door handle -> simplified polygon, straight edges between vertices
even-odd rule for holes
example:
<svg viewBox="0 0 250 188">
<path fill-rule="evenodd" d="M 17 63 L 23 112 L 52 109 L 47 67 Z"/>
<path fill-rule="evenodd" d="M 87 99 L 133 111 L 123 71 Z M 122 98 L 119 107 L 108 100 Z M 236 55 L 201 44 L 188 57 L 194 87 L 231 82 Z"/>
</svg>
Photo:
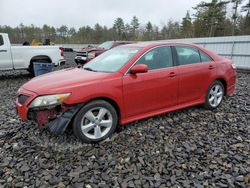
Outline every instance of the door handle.
<svg viewBox="0 0 250 188">
<path fill-rule="evenodd" d="M 0 50 L 0 52 L 7 52 L 7 50 Z"/>
<path fill-rule="evenodd" d="M 215 68 L 213 65 L 209 65 L 208 69 L 211 70 Z"/>
<path fill-rule="evenodd" d="M 169 75 L 169 77 L 175 77 L 176 75 L 176 73 L 174 72 L 170 72 Z"/>
</svg>

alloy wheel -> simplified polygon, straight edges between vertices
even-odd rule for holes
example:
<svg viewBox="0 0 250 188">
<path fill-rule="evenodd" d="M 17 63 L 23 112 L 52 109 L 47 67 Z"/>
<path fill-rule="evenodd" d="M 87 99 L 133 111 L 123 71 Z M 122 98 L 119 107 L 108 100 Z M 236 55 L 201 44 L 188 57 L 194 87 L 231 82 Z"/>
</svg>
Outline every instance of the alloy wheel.
<svg viewBox="0 0 250 188">
<path fill-rule="evenodd" d="M 97 108 L 93 108 L 87 111 L 82 118 L 81 123 L 81 130 L 82 132 L 87 138 L 92 139 L 98 139 L 103 137 L 107 135 L 109 132 L 111 128 L 113 123 L 113 119 L 111 114 L 109 110 L 107 108 L 101 107 L 95 107 Z"/>
<path fill-rule="evenodd" d="M 215 108 L 216 107 L 221 103 L 223 96 L 224 95 L 222 86 L 218 84 L 216 84 L 210 89 L 209 93 L 209 97 L 208 100 L 211 106 Z"/>
</svg>

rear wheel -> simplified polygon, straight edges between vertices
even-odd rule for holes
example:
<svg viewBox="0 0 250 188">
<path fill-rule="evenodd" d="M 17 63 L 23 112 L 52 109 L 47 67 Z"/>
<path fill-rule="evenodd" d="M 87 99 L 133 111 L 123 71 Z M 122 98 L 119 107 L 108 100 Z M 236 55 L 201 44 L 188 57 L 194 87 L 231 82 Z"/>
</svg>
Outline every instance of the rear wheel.
<svg viewBox="0 0 250 188">
<path fill-rule="evenodd" d="M 34 76 L 34 73 L 33 62 L 31 62 L 27 70 L 28 70 L 29 73 L 33 76 Z"/>
<path fill-rule="evenodd" d="M 27 70 L 28 70 L 29 73 L 33 76 L 35 76 L 33 64 L 34 62 L 47 63 L 51 63 L 49 61 L 45 60 L 34 60 L 36 61 L 32 61 L 29 66 Z"/>
<path fill-rule="evenodd" d="M 113 106 L 109 103 L 105 101 L 101 100 L 97 100 L 91 102 L 87 104 L 79 111 L 74 119 L 73 124 L 73 131 L 77 138 L 86 143 L 96 143 L 104 140 L 112 135 L 116 128 L 118 121 L 117 113 Z"/>
<path fill-rule="evenodd" d="M 224 88 L 223 84 L 219 81 L 216 80 L 209 88 L 206 96 L 206 101 L 204 105 L 206 109 L 210 109 L 211 110 L 217 108 L 222 102 L 224 95 Z"/>
</svg>

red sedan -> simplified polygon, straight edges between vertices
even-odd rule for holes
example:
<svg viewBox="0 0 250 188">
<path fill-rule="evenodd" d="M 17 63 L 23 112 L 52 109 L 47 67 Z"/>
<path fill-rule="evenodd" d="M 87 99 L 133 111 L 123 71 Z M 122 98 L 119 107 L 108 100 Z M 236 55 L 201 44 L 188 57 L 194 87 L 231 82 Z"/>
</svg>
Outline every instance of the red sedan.
<svg viewBox="0 0 250 188">
<path fill-rule="evenodd" d="M 47 127 L 53 134 L 62 134 L 68 125 L 72 125 L 73 133 L 81 140 L 88 143 L 93 143 L 101 141 L 111 136 L 118 125 L 123 125 L 133 121 L 176 110 L 204 103 L 204 107 L 211 110 L 217 108 L 221 103 L 224 96 L 233 94 L 235 88 L 236 74 L 234 64 L 229 60 L 221 57 L 199 46 L 181 43 L 166 43 L 146 42 L 144 43 L 131 44 L 118 47 L 104 53 L 83 66 L 82 68 L 72 68 L 59 71 L 40 76 L 31 80 L 23 85 L 18 91 L 16 105 L 20 118 L 24 120 L 35 120 L 40 127 Z"/>
</svg>

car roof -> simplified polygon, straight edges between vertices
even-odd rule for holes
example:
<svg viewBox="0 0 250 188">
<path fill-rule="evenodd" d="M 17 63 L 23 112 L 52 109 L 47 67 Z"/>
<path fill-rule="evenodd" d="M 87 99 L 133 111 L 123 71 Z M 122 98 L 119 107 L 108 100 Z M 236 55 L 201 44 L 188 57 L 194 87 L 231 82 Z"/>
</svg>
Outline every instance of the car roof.
<svg viewBox="0 0 250 188">
<path fill-rule="evenodd" d="M 107 42 L 112 42 L 117 43 L 121 42 L 128 43 L 135 43 L 135 41 L 129 41 L 123 40 L 125 41 L 121 40 L 111 40 L 109 41 L 104 41 Z M 103 43 L 104 43 L 104 42 L 103 41 Z"/>
<path fill-rule="evenodd" d="M 191 43 L 185 43 L 177 42 L 161 41 L 146 41 L 144 42 L 140 42 L 129 44 L 124 45 L 122 46 L 129 47 L 135 47 L 146 48 L 150 48 L 163 45 L 173 45 L 173 46 L 177 45 L 181 45 L 199 47 L 199 48 L 202 46 Z"/>
<path fill-rule="evenodd" d="M 133 41 L 112 41 L 115 43 L 128 43 L 126 44 L 136 43 Z"/>
<path fill-rule="evenodd" d="M 144 42 L 140 42 L 129 44 L 122 45 L 121 47 L 130 47 L 141 48 L 145 50 L 146 50 L 159 46 L 167 45 L 171 46 L 175 46 L 180 45 L 193 47 L 203 51 L 204 52 L 208 55 L 213 59 L 216 60 L 220 60 L 221 58 L 220 56 L 205 48 L 201 45 L 199 45 L 191 43 L 184 43 L 180 42 L 158 41 L 148 41 Z"/>
</svg>

